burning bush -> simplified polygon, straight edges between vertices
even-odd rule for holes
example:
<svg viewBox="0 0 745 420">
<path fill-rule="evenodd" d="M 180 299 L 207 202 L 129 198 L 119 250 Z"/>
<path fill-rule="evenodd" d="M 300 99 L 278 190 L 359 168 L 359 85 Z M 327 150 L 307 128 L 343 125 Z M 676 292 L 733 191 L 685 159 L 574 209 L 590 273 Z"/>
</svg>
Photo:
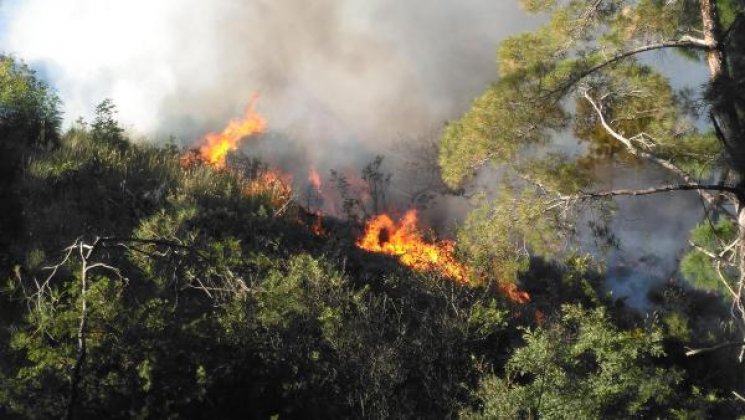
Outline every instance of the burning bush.
<svg viewBox="0 0 745 420">
<path fill-rule="evenodd" d="M 395 223 L 389 215 L 385 214 L 376 216 L 367 222 L 364 233 L 357 243 L 360 248 L 371 252 L 389 255 L 397 257 L 401 263 L 416 270 L 428 270 L 437 272 L 458 282 L 463 283 L 467 282 L 470 275 L 469 269 L 457 261 L 454 255 L 454 243 L 450 241 L 443 241 L 431 243 L 425 241 L 418 227 L 418 219 L 416 210 L 409 210 L 399 222 Z"/>
<path fill-rule="evenodd" d="M 251 196 L 258 196 L 260 195 L 267 196 L 272 206 L 278 209 L 286 205 L 291 201 L 292 197 L 291 177 L 276 170 L 267 170 L 254 179 L 247 180 L 243 189 L 244 194 Z"/>
</svg>

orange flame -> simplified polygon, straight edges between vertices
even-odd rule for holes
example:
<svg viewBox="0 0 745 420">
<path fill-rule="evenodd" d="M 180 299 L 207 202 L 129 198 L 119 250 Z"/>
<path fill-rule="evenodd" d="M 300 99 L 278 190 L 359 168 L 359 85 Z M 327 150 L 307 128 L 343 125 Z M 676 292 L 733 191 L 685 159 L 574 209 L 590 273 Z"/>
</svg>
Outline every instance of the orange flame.
<svg viewBox="0 0 745 420">
<path fill-rule="evenodd" d="M 292 198 L 292 178 L 289 174 L 284 174 L 276 170 L 270 170 L 263 173 L 255 179 L 248 180 L 243 188 L 243 193 L 248 196 L 268 195 L 270 203 L 276 208 L 280 208 L 289 202 Z"/>
<path fill-rule="evenodd" d="M 322 217 L 320 214 L 315 216 L 315 219 L 313 223 L 310 227 L 311 232 L 317 236 L 325 236 L 327 233 L 323 226 L 323 222 Z"/>
<path fill-rule="evenodd" d="M 267 124 L 266 120 L 261 116 L 255 112 L 255 107 L 258 100 L 258 96 L 254 95 L 247 106 L 245 110 L 243 118 L 239 120 L 231 120 L 227 127 L 220 133 L 209 133 L 203 138 L 199 147 L 199 154 L 202 160 L 217 168 L 225 168 L 226 164 L 226 159 L 229 152 L 237 150 L 243 138 L 256 134 L 260 134 L 265 131 Z"/>
<path fill-rule="evenodd" d="M 316 191 L 321 192 L 322 190 L 322 184 L 321 179 L 319 174 L 315 168 L 311 168 L 308 179 L 311 184 Z"/>
<path fill-rule="evenodd" d="M 321 177 L 315 168 L 311 168 L 308 176 L 308 180 L 313 190 L 311 193 L 309 190 L 308 205 L 308 211 L 314 215 L 314 221 L 310 228 L 311 232 L 318 236 L 325 236 L 326 232 L 323 226 L 323 211 L 319 208 L 315 211 L 311 209 L 312 194 L 323 203 L 323 194 Z"/>
<path fill-rule="evenodd" d="M 515 303 L 520 304 L 525 304 L 530 302 L 531 300 L 530 294 L 524 291 L 519 290 L 517 286 L 513 283 L 504 283 L 499 286 L 501 292 L 510 300 Z"/>
<path fill-rule="evenodd" d="M 399 222 L 395 223 L 390 216 L 383 214 L 376 216 L 367 222 L 364 232 L 357 242 L 358 247 L 367 251 L 397 257 L 402 264 L 419 271 L 435 271 L 460 283 L 466 283 L 473 274 L 473 269 L 459 262 L 455 256 L 455 244 L 451 241 L 440 241 L 429 244 L 422 236 L 417 225 L 418 219 L 416 210 L 409 210 Z M 511 301 L 518 304 L 524 304 L 530 302 L 530 295 L 526 292 L 520 291 L 516 285 L 511 283 L 506 283 L 499 286 L 501 292 Z"/>
<path fill-rule="evenodd" d="M 389 255 L 397 257 L 401 263 L 416 270 L 427 271 L 435 271 L 462 283 L 468 282 L 469 270 L 454 258 L 454 243 L 450 241 L 442 241 L 434 243 L 429 243 L 425 241 L 417 227 L 418 220 L 416 210 L 409 210 L 397 225 L 389 216 L 384 214 L 376 216 L 367 223 L 364 233 L 357 243 L 358 247 L 371 252 Z"/>
</svg>

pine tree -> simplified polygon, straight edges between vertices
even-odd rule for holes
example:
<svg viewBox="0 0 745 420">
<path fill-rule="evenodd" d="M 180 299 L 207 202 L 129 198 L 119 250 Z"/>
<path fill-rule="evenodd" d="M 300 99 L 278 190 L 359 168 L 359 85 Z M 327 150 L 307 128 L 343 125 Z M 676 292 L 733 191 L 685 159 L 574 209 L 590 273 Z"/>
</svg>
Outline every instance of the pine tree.
<svg viewBox="0 0 745 420">
<path fill-rule="evenodd" d="M 550 254 L 566 248 L 581 207 L 606 209 L 614 197 L 697 191 L 710 216 L 692 238 L 692 250 L 683 263 L 684 273 L 716 284 L 734 304 L 735 321 L 745 334 L 745 302 L 741 292 L 745 286 L 745 93 L 743 73 L 745 56 L 745 2 L 738 0 L 521 0 L 527 12 L 546 15 L 549 21 L 537 30 L 510 37 L 498 49 L 499 79 L 473 102 L 469 112 L 447 127 L 441 143 L 440 162 L 446 182 L 456 188 L 472 179 L 477 170 L 487 164 L 497 165 L 502 185 L 498 199 L 472 215 L 460 238 L 465 250 L 481 260 L 500 260 L 495 274 L 510 278 L 526 265 L 528 250 L 535 254 Z M 600 191 L 595 188 L 593 170 L 610 160 L 657 166 L 668 173 L 670 178 L 648 188 Z M 675 51 L 689 59 L 686 65 L 707 67 L 710 79 L 700 90 L 677 91 L 645 52 Z M 572 144 L 566 138 L 578 139 L 580 144 Z M 696 238 L 711 239 L 697 243 Z"/>
</svg>

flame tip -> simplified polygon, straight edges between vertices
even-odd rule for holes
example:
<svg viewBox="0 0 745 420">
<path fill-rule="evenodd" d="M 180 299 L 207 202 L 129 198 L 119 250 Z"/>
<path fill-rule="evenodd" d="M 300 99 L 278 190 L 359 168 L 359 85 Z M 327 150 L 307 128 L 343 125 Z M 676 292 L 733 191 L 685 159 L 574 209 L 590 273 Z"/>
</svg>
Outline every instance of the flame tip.
<svg viewBox="0 0 745 420">
<path fill-rule="evenodd" d="M 201 159 L 205 162 L 219 169 L 225 168 L 228 153 L 238 150 L 241 142 L 244 138 L 264 133 L 267 126 L 267 122 L 265 118 L 255 112 L 255 108 L 259 98 L 258 94 L 254 94 L 250 99 L 244 112 L 244 116 L 240 119 L 231 119 L 221 133 L 207 133 L 201 140 L 198 149 Z"/>
</svg>

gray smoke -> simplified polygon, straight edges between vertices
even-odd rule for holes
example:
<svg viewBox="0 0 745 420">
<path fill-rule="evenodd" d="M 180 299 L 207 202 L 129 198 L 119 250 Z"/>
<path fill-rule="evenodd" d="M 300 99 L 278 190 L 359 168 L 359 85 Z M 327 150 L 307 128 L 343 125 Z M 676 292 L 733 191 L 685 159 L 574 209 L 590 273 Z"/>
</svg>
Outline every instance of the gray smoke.
<svg viewBox="0 0 745 420">
<path fill-rule="evenodd" d="M 245 153 L 263 156 L 303 177 L 312 164 L 328 181 L 328 169 L 357 170 L 375 154 L 387 154 L 389 166 L 398 164 L 392 144 L 437 132 L 447 120 L 458 116 L 496 75 L 495 48 L 507 35 L 533 28 L 540 22 L 521 13 L 516 0 L 245 0 L 0 0 L 0 51 L 10 52 L 28 61 L 58 89 L 65 106 L 67 124 L 80 116 L 89 117 L 96 103 L 109 96 L 117 105 L 126 128 L 156 140 L 171 136 L 184 145 L 193 144 L 207 131 L 219 131 L 231 117 L 237 117 L 254 92 L 261 94 L 258 111 L 267 118 L 271 133 L 244 146 Z M 663 277 L 680 251 L 676 246 L 698 215 L 695 199 L 674 196 L 631 203 L 622 200 L 614 231 L 626 241 L 624 261 L 610 255 L 611 265 L 630 267 L 649 260 L 647 250 L 667 250 L 655 264 L 654 276 Z M 436 217 L 449 226 L 469 209 L 461 198 L 442 197 Z M 628 289 L 631 295 L 643 295 L 636 290 L 633 271 L 627 276 L 617 274 L 614 289 Z M 679 74 L 676 60 L 655 59 Z M 634 214 L 645 214 L 640 220 L 654 221 L 653 226 L 633 222 Z M 700 75 L 687 75 L 675 81 L 679 85 Z M 677 218 L 676 209 L 686 208 L 686 217 Z M 663 234 L 646 233 L 662 226 Z M 665 222 L 685 220 L 682 226 Z"/>
<path fill-rule="evenodd" d="M 311 154 L 329 155 L 324 146 L 336 146 L 332 153 L 343 159 L 342 151 L 376 150 L 401 135 L 423 132 L 459 114 L 496 74 L 494 51 L 500 39 L 531 24 L 513 1 L 474 0 L 410 1 L 323 0 L 187 1 L 7 0 L 0 4 L 0 17 L 8 23 L 0 36 L 0 49 L 13 52 L 41 69 L 59 89 L 66 106 L 68 122 L 87 114 L 104 96 L 113 98 L 127 127 L 144 134 L 173 135 L 187 144 L 208 130 L 217 130 L 230 118 L 239 114 L 253 92 L 261 94 L 259 109 L 269 120 L 271 129 L 307 145 Z"/>
</svg>

